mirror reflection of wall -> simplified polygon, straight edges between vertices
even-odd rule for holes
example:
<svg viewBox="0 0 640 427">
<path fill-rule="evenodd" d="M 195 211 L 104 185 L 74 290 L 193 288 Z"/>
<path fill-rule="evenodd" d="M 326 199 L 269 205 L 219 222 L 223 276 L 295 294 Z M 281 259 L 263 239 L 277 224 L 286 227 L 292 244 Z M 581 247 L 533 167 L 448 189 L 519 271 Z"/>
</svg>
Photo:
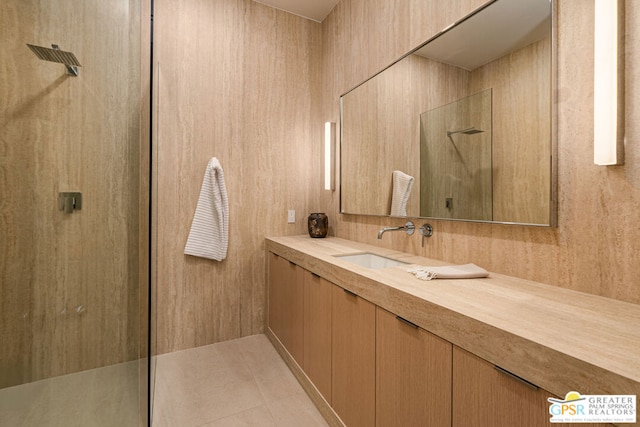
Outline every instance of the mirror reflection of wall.
<svg viewBox="0 0 640 427">
<path fill-rule="evenodd" d="M 551 132 L 551 41 L 549 37 L 510 53 L 471 72 L 471 90 L 476 91 L 489 87 L 493 88 L 493 207 L 493 221 L 532 224 L 546 224 L 550 223 L 551 199 L 551 170 L 552 146 L 550 142 Z"/>
<path fill-rule="evenodd" d="M 421 143 L 420 180 L 422 184 L 420 196 L 420 216 L 437 218 L 487 220 L 493 220 L 492 204 L 491 108 L 491 88 L 446 105 L 420 114 Z"/>
<path fill-rule="evenodd" d="M 421 85 L 410 77 L 416 72 L 420 72 L 429 80 L 430 70 L 417 68 L 413 60 L 400 62 L 351 92 L 349 97 L 342 97 L 341 174 L 341 196 L 343 212 L 376 215 L 389 215 L 391 210 L 393 186 L 392 179 L 393 171 L 397 170 L 417 178 L 419 174 L 419 146 L 416 141 L 418 128 L 416 116 L 408 114 L 408 111 L 424 111 L 417 108 L 424 103 Z M 419 185 L 415 182 L 406 207 L 407 215 L 414 216 L 419 212 L 418 197 Z"/>
</svg>

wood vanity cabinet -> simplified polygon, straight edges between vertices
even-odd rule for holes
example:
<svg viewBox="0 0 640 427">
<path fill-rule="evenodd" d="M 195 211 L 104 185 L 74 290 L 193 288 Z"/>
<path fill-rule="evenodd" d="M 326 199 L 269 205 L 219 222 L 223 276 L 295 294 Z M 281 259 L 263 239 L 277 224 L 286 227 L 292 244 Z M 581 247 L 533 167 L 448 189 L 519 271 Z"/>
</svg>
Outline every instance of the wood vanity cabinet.
<svg viewBox="0 0 640 427">
<path fill-rule="evenodd" d="M 331 359 L 332 339 L 331 334 L 332 288 L 336 286 L 311 272 L 304 270 L 304 277 L 304 371 L 328 403 L 331 404 Z"/>
<path fill-rule="evenodd" d="M 303 331 L 304 320 L 303 313 L 304 306 L 303 295 L 303 279 L 304 269 L 273 253 L 269 252 L 269 307 L 268 317 L 269 327 L 300 366 L 304 368 Z"/>
<path fill-rule="evenodd" d="M 453 345 L 453 391 L 452 395 L 453 415 L 452 427 L 483 427 L 490 426 L 529 427 L 552 426 L 574 426 L 577 424 L 550 423 L 549 404 L 547 397 L 557 397 L 543 389 L 538 388 L 497 369 L 494 365 L 463 349 Z M 584 424 L 580 426 L 604 427 L 610 424 Z"/>
<path fill-rule="evenodd" d="M 375 425 L 375 374 L 376 306 L 368 301 L 335 285 L 332 289 L 332 408 L 348 427 L 371 427 Z"/>
<path fill-rule="evenodd" d="M 376 317 L 376 426 L 381 427 L 406 426 L 451 426 L 451 390 L 452 344 L 377 306 Z"/>
<path fill-rule="evenodd" d="M 571 426 L 576 424 L 550 424 L 548 397 L 558 397 L 530 383 L 459 347 L 347 290 L 358 277 L 351 275 L 342 280 L 338 271 L 330 271 L 335 284 L 269 251 L 268 256 L 268 336 L 331 425 L 340 425 L 341 420 L 348 427 L 444 426 L 461 427 L 508 427 Z M 384 305 L 401 297 L 380 287 L 363 295 Z M 301 265 L 315 269 L 323 264 L 301 261 Z M 469 343 L 479 338 L 470 330 Z M 584 426 L 603 427 L 610 424 L 580 424 Z M 508 347 L 504 347 L 504 361 L 509 360 Z"/>
</svg>

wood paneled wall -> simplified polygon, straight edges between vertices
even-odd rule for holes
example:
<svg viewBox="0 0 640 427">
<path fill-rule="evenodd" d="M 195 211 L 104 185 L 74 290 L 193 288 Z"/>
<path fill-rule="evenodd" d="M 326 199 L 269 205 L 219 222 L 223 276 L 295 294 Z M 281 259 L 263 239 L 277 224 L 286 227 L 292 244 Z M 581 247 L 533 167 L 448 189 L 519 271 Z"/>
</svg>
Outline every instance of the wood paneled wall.
<svg viewBox="0 0 640 427">
<path fill-rule="evenodd" d="M 328 204 L 322 202 L 320 156 L 324 122 L 331 118 L 318 115 L 315 100 L 319 98 L 321 28 L 319 24 L 248 0 L 155 0 L 156 115 L 155 167 L 156 199 L 155 261 L 157 278 L 155 282 L 157 353 L 164 353 L 263 332 L 266 300 L 264 245 L 264 235 L 305 234 L 308 213 L 325 210 Z M 229 201 L 229 245 L 227 258 L 220 262 L 184 255 L 184 249 L 208 160 L 215 155 L 223 167 Z M 296 224 L 287 224 L 288 209 L 296 210 Z"/>
<path fill-rule="evenodd" d="M 139 197 L 140 175 L 140 1 L 9 0 L 0 2 L 0 201 L 0 387 L 7 386 L 136 359 L 139 345 L 139 207 L 144 203 Z M 39 60 L 27 47 L 26 43 L 49 47 L 53 43 L 75 53 L 82 65 L 79 77 L 66 76 L 64 65 Z M 83 195 L 83 209 L 69 215 L 57 209 L 59 191 L 80 191 Z"/>
<path fill-rule="evenodd" d="M 601 167 L 593 165 L 593 52 L 593 4 L 578 0 L 557 1 L 558 49 L 558 127 L 557 131 L 559 186 L 558 191 L 558 228 L 552 228 L 431 221 L 435 233 L 421 248 L 419 235 L 409 237 L 402 233 L 386 233 L 381 241 L 376 239 L 378 228 L 401 223 L 397 220 L 338 214 L 337 193 L 331 201 L 330 217 L 336 218 L 335 235 L 457 263 L 473 262 L 489 270 L 640 304 L 640 163 L 640 121 L 637 116 L 640 103 L 640 58 L 636 53 L 640 46 L 640 3 L 626 1 L 626 165 L 614 167 Z M 420 1 L 342 0 L 322 24 L 323 55 L 321 112 L 338 119 L 338 96 L 382 68 L 459 17 L 464 15 L 482 2 L 469 0 L 424 2 Z"/>
</svg>

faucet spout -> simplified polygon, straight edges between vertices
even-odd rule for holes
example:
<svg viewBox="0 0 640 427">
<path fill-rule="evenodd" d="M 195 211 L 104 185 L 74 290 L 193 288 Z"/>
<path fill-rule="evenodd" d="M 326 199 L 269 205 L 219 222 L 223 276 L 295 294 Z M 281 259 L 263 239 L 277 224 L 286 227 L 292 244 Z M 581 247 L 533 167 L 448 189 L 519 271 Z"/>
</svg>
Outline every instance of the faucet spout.
<svg viewBox="0 0 640 427">
<path fill-rule="evenodd" d="M 404 226 L 390 227 L 386 227 L 379 230 L 377 239 L 382 239 L 382 236 L 385 232 L 390 231 L 405 230 L 407 234 L 407 235 L 411 235 L 414 233 L 415 229 L 413 222 L 409 221 L 407 221 Z"/>
<path fill-rule="evenodd" d="M 377 239 L 382 239 L 382 235 L 387 231 L 392 231 L 404 229 L 404 226 L 400 226 L 396 227 L 386 227 L 379 230 Z"/>
</svg>

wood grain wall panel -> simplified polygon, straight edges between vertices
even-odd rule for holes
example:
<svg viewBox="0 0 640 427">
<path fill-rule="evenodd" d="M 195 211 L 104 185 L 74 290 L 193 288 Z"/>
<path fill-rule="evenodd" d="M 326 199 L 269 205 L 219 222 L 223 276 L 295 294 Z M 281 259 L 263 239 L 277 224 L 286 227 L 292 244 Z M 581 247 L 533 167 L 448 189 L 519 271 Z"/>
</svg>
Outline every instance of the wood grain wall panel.
<svg viewBox="0 0 640 427">
<path fill-rule="evenodd" d="M 3 94 L 0 109 L 0 230 L 0 286 L 2 294 L 2 340 L 0 362 L 0 387 L 31 381 L 131 360 L 138 357 L 139 248 L 140 124 L 140 2 L 113 1 L 78 3 L 65 0 L 45 2 L 33 0 L 11 1 L 1 3 L 0 55 L 3 59 L 0 75 L 0 89 Z M 78 77 L 67 76 L 63 65 L 38 60 L 26 47 L 26 43 L 47 46 L 57 42 L 62 49 L 74 52 L 83 66 Z M 67 216 L 57 209 L 59 191 L 80 191 L 83 195 L 82 210 Z"/>
<path fill-rule="evenodd" d="M 337 195 L 326 201 L 329 216 L 335 218 L 333 231 L 337 236 L 457 263 L 473 262 L 496 272 L 640 304 L 640 295 L 637 278 L 640 274 L 640 181 L 640 145 L 626 144 L 626 165 L 614 167 L 595 167 L 592 160 L 593 122 L 593 40 L 584 34 L 591 34 L 593 26 L 593 6 L 577 0 L 557 1 L 558 61 L 557 110 L 558 182 L 558 228 L 548 228 L 433 221 L 434 235 L 421 248 L 418 234 L 410 238 L 402 233 L 391 233 L 382 240 L 376 240 L 377 230 L 384 226 L 401 224 L 397 220 L 353 215 L 338 215 Z M 429 2 L 421 12 L 419 1 L 397 6 L 411 8 L 409 23 L 401 27 L 392 25 L 383 31 L 374 31 L 384 12 L 373 7 L 365 14 L 352 15 L 352 9 L 369 4 L 366 0 L 342 0 L 322 24 L 323 50 L 323 92 L 321 109 L 325 116 L 339 116 L 338 99 L 340 95 L 397 58 L 450 23 L 481 5 L 481 1 Z M 640 125 L 637 112 L 640 101 L 640 88 L 637 84 L 640 68 L 636 53 L 639 45 L 640 5 L 627 1 L 626 6 L 626 141 L 638 140 Z M 400 9 L 394 16 L 402 16 Z"/>
<path fill-rule="evenodd" d="M 174 1 L 158 0 L 155 5 L 157 67 L 159 71 L 157 153 L 157 258 L 157 352 L 163 353 L 263 332 L 265 323 L 265 280 L 264 235 L 304 234 L 307 214 L 324 209 L 318 202 L 321 185 L 320 154 L 324 118 L 314 115 L 313 96 L 318 93 L 320 70 L 320 25 L 248 0 L 188 0 Z M 218 262 L 184 255 L 183 251 L 198 197 L 206 164 L 213 155 L 219 159 L 223 167 L 229 200 L 229 247 L 226 261 Z M 296 224 L 286 224 L 287 209 L 296 209 Z"/>
</svg>

